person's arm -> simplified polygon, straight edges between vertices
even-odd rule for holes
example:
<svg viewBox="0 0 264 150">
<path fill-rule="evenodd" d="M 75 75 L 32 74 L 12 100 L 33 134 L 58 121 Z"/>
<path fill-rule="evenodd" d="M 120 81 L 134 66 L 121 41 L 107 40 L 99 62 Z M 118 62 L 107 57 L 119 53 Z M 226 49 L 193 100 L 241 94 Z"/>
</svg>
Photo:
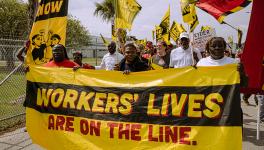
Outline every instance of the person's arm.
<svg viewBox="0 0 264 150">
<path fill-rule="evenodd" d="M 19 60 L 23 62 L 24 62 L 24 58 L 23 54 L 26 49 L 26 47 L 21 47 L 23 48 L 20 48 L 17 55 L 16 55 Z"/>
<path fill-rule="evenodd" d="M 245 66 L 241 63 L 238 63 L 238 69 L 240 76 L 240 86 L 243 87 L 247 87 L 248 85 L 248 77 L 245 72 L 244 67 Z"/>
</svg>

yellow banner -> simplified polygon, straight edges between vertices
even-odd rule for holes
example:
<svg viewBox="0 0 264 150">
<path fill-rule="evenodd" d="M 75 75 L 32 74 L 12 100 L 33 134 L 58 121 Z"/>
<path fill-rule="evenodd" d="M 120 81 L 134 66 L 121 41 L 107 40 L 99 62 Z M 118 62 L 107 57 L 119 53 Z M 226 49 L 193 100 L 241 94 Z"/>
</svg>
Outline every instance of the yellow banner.
<svg viewBox="0 0 264 150">
<path fill-rule="evenodd" d="M 74 72 L 72 69 L 64 68 L 57 68 L 31 67 L 27 75 L 26 116 L 26 126 L 32 141 L 46 149 L 114 149 L 118 150 L 129 149 L 169 149 L 190 150 L 195 149 L 202 150 L 206 149 L 223 150 L 228 150 L 241 149 L 242 145 L 241 112 L 232 110 L 240 110 L 239 83 L 239 75 L 236 64 L 227 66 L 213 67 L 199 67 L 196 69 L 189 67 L 176 69 L 156 70 L 144 72 L 132 73 L 129 75 L 125 75 L 121 72 L 115 71 L 98 71 L 81 69 Z"/>
<path fill-rule="evenodd" d="M 68 4 L 68 0 L 57 0 L 53 1 L 41 0 L 39 4 L 38 11 L 29 37 L 31 44 L 28 51 L 27 52 L 26 62 L 27 64 L 36 65 L 41 65 L 45 63 L 49 62 L 50 59 L 52 59 L 52 47 L 57 44 L 61 44 L 65 45 L 66 37 L 67 15 Z"/>
</svg>

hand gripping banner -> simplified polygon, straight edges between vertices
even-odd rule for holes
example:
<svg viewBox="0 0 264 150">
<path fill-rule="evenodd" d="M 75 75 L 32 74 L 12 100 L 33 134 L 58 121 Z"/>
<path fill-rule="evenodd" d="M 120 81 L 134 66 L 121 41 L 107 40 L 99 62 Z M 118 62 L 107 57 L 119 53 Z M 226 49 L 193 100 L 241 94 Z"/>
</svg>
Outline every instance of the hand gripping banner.
<svg viewBox="0 0 264 150">
<path fill-rule="evenodd" d="M 68 0 L 41 0 L 38 5 L 38 10 L 36 16 L 29 38 L 31 44 L 28 51 L 27 50 L 26 64 L 41 65 L 48 62 L 51 58 L 52 60 L 52 47 L 57 44 L 61 44 L 65 45 L 66 35 L 67 18 L 68 6 Z"/>
<path fill-rule="evenodd" d="M 198 70 L 191 67 L 176 69 L 167 69 L 165 74 L 163 70 L 133 73 L 129 75 L 123 75 L 122 72 L 112 71 L 108 71 L 78 70 L 74 73 L 72 69 L 60 68 L 45 68 L 38 66 L 30 67 L 30 72 L 27 73 L 26 118 L 26 126 L 31 138 L 33 142 L 38 144 L 47 149 L 94 149 L 112 149 L 116 150 L 131 149 L 154 149 L 203 150 L 207 149 L 220 150 L 233 150 L 242 149 L 242 129 L 239 87 L 239 74 L 236 70 L 236 65 L 213 67 L 198 67 Z"/>
</svg>

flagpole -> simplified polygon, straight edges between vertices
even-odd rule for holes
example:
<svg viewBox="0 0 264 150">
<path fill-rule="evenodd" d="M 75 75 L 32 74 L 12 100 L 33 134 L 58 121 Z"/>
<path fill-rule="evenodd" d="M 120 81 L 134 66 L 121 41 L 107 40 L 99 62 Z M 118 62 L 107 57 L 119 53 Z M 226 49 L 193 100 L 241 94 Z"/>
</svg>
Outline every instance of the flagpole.
<svg viewBox="0 0 264 150">
<path fill-rule="evenodd" d="M 196 65 L 195 64 L 194 56 L 193 51 L 192 40 L 191 42 L 192 37 L 191 39 L 190 36 L 192 32 L 189 31 L 191 31 L 190 27 L 191 28 L 189 24 L 188 25 L 189 39 L 190 41 L 189 45 L 191 49 L 192 61 L 193 62 L 192 66 Z"/>
<path fill-rule="evenodd" d="M 224 21 L 223 20 L 223 24 L 225 24 L 232 28 L 236 30 L 239 30 L 233 26 L 229 24 Z"/>
</svg>

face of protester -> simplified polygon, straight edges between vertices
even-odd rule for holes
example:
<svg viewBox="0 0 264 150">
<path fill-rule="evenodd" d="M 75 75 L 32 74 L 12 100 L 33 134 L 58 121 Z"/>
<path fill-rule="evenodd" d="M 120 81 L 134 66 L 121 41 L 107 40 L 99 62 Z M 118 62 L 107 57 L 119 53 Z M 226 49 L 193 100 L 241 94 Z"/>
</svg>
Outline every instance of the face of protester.
<svg viewBox="0 0 264 150">
<path fill-rule="evenodd" d="M 187 50 L 189 47 L 189 39 L 184 37 L 180 39 L 180 44 L 184 50 Z"/>
<path fill-rule="evenodd" d="M 55 62 L 62 62 L 64 60 L 65 56 L 64 51 L 64 47 L 61 45 L 56 45 L 52 48 L 53 58 Z"/>
<path fill-rule="evenodd" d="M 74 61 L 74 62 L 80 65 L 82 65 L 82 58 L 81 54 L 75 54 L 73 55 Z"/>
<path fill-rule="evenodd" d="M 125 50 L 125 58 L 127 62 L 133 62 L 137 55 L 137 50 L 134 48 L 130 47 L 126 47 Z"/>
<path fill-rule="evenodd" d="M 160 42 L 158 42 L 157 45 L 157 54 L 160 56 L 164 55 L 165 51 L 166 51 L 166 47 Z"/>
<path fill-rule="evenodd" d="M 114 54 L 116 50 L 116 44 L 113 42 L 111 42 L 108 46 L 108 50 L 110 54 Z"/>
<path fill-rule="evenodd" d="M 216 60 L 219 59 L 223 58 L 224 56 L 225 48 L 224 41 L 220 39 L 216 39 L 212 40 L 212 41 L 209 46 L 209 53 L 212 58 Z"/>
</svg>

